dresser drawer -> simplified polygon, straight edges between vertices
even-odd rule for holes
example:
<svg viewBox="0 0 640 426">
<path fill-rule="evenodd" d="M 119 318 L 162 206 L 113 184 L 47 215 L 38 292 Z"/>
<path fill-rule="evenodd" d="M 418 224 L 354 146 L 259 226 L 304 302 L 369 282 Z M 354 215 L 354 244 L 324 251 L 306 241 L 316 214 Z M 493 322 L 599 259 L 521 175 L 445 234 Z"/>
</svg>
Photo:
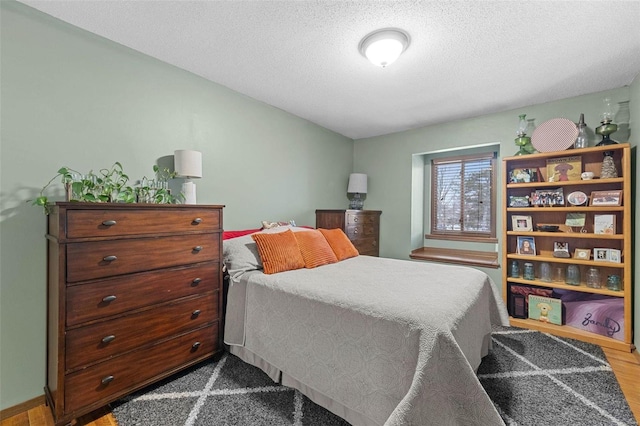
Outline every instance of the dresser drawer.
<svg viewBox="0 0 640 426">
<path fill-rule="evenodd" d="M 210 261 L 219 259 L 220 251 L 218 234 L 199 234 L 182 236 L 151 238 L 143 238 L 132 240 L 120 240 L 73 243 L 67 244 L 67 282 L 75 282 L 106 277 L 200 262 Z M 109 257 L 115 257 L 112 261 Z"/>
<path fill-rule="evenodd" d="M 364 255 L 378 256 L 379 252 L 378 242 L 377 238 L 363 238 L 353 241 L 354 247 L 358 250 L 359 254 Z"/>
<path fill-rule="evenodd" d="M 346 233 L 349 239 L 353 240 L 365 237 L 371 237 L 376 236 L 377 232 L 377 227 L 371 224 L 365 223 L 366 224 L 355 225 L 351 225 L 346 227 Z"/>
<path fill-rule="evenodd" d="M 216 321 L 219 317 L 218 310 L 218 292 L 201 297 L 182 299 L 172 303 L 115 319 L 67 331 L 66 346 L 67 361 L 66 371 L 127 351 L 176 334 L 194 329 Z"/>
<path fill-rule="evenodd" d="M 106 237 L 140 235 L 158 233 L 212 232 L 221 229 L 221 210 L 203 209 L 182 209 L 178 208 L 160 209 L 142 209 L 138 210 L 124 209 L 86 210 L 67 210 L 67 238 Z"/>
<path fill-rule="evenodd" d="M 365 214 L 361 214 L 347 213 L 346 216 L 347 220 L 346 221 L 347 226 L 355 224 L 373 224 L 377 223 L 377 215 Z"/>
<path fill-rule="evenodd" d="M 66 294 L 66 327 L 72 326 L 93 320 L 122 313 L 126 311 L 183 297 L 218 290 L 219 274 L 219 265 L 216 261 L 203 264 L 152 271 L 105 279 L 98 281 L 80 285 L 68 286 Z"/>
<path fill-rule="evenodd" d="M 68 375 L 66 379 L 64 412 L 70 413 L 86 405 L 102 401 L 106 402 L 148 383 L 157 376 L 171 373 L 173 369 L 213 354 L 217 348 L 218 334 L 218 327 L 217 323 L 211 326 L 206 327 L 161 343 L 151 347 L 141 347 L 140 349 Z"/>
</svg>

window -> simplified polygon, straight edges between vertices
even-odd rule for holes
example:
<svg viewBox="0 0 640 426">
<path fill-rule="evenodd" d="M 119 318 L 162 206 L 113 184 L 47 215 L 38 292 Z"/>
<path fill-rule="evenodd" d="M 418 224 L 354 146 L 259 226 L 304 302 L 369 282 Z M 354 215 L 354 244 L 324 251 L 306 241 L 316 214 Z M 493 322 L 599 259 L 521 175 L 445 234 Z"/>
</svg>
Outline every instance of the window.
<svg viewBox="0 0 640 426">
<path fill-rule="evenodd" d="M 433 159 L 431 166 L 431 233 L 433 237 L 439 237 L 455 239 L 475 239 L 480 240 L 495 238 L 495 174 L 496 153 L 490 153 Z"/>
</svg>

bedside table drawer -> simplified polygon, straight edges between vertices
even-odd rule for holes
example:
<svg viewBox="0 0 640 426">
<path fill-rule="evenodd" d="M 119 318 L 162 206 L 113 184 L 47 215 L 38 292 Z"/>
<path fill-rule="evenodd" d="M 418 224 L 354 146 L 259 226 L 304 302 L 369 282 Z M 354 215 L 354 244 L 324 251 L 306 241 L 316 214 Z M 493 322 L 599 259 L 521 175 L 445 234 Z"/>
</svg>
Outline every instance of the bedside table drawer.
<svg viewBox="0 0 640 426">
<path fill-rule="evenodd" d="M 85 284 L 68 286 L 66 294 L 66 323 L 67 327 L 136 309 L 187 296 L 213 291 L 218 291 L 219 273 L 220 268 L 218 262 L 211 262 L 203 264 L 134 274 L 119 277 L 109 278 Z"/>
<path fill-rule="evenodd" d="M 218 325 L 209 326 L 158 344 L 151 347 L 143 347 L 135 351 L 68 375 L 66 379 L 65 394 L 65 412 L 72 412 L 86 405 L 102 401 L 112 400 L 119 394 L 124 394 L 129 391 L 132 386 L 143 384 L 158 375 L 166 376 L 174 368 L 183 366 L 213 354 L 217 348 L 218 332 Z"/>
<path fill-rule="evenodd" d="M 104 210 L 68 210 L 67 215 L 67 238 L 104 237 L 139 235 L 157 233 L 211 232 L 221 229 L 221 214 L 220 210 L 200 209 L 185 209 L 173 208 L 171 209 L 159 209 L 121 210 L 114 209 Z"/>
<path fill-rule="evenodd" d="M 347 213 L 346 217 L 346 221 L 347 225 L 360 224 L 373 224 L 377 223 L 377 215 Z"/>
<path fill-rule="evenodd" d="M 75 282 L 124 274 L 181 265 L 215 260 L 219 259 L 220 253 L 219 240 L 216 234 L 200 234 L 194 235 L 126 240 L 88 242 L 67 244 L 67 282 Z"/>
<path fill-rule="evenodd" d="M 346 232 L 347 236 L 351 239 L 356 239 L 368 237 L 376 236 L 377 232 L 377 228 L 371 224 L 363 224 L 359 225 L 351 225 L 346 227 Z"/>
<path fill-rule="evenodd" d="M 116 355 L 170 336 L 212 323 L 218 319 L 218 292 L 201 297 L 184 299 L 162 306 L 110 320 L 67 331 L 66 353 L 67 357 L 66 372 L 87 364 Z"/>
</svg>

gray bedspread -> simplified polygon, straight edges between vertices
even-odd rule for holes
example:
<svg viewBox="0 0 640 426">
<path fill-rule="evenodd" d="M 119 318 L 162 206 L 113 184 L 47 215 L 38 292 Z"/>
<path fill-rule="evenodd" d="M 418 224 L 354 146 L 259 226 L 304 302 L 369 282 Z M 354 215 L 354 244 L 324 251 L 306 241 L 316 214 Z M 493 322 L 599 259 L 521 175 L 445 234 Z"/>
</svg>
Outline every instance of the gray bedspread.
<svg viewBox="0 0 640 426">
<path fill-rule="evenodd" d="M 499 425 L 503 423 L 475 373 L 488 347 L 492 324 L 508 325 L 508 315 L 497 288 L 485 273 L 471 268 L 363 256 L 359 256 L 335 264 L 268 275 L 258 271 L 247 272 L 233 280 L 229 290 L 225 328 L 225 342 L 232 346 L 232 352 L 268 371 L 274 380 L 281 373 L 312 399 L 357 425 Z"/>
</svg>

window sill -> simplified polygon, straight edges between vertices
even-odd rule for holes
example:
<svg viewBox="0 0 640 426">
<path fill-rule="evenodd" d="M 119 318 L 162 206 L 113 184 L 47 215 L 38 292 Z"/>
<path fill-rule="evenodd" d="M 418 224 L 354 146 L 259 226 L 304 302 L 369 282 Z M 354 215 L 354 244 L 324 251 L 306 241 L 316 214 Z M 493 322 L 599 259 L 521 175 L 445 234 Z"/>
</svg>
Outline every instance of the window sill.
<svg viewBox="0 0 640 426">
<path fill-rule="evenodd" d="M 468 235 L 457 235 L 435 234 L 425 234 L 425 239 L 443 240 L 458 241 L 472 242 L 487 243 L 498 243 L 498 239 L 495 237 L 484 237 Z"/>
<path fill-rule="evenodd" d="M 498 253 L 496 252 L 439 248 L 431 247 L 424 247 L 413 250 L 410 255 L 410 258 L 416 260 L 423 260 L 458 264 L 491 268 L 495 269 L 499 268 L 498 257 Z"/>
</svg>

